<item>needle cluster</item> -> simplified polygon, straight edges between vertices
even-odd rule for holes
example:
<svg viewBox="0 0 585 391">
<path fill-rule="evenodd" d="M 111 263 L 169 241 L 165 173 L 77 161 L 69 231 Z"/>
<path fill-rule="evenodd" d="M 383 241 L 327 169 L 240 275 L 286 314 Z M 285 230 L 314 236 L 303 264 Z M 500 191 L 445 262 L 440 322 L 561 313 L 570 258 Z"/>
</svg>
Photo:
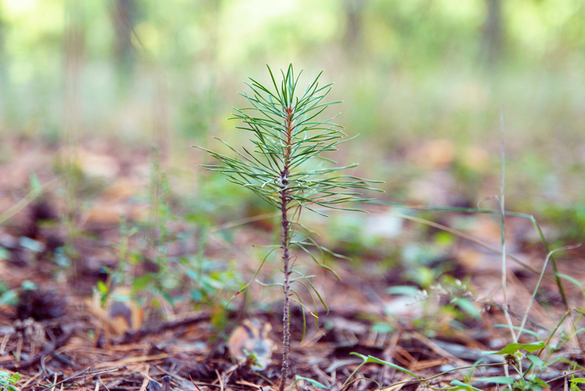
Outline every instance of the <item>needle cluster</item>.
<svg viewBox="0 0 585 391">
<path fill-rule="evenodd" d="M 320 73 L 301 95 L 297 96 L 297 87 L 300 74 L 295 79 L 292 64 L 286 73 L 282 72 L 282 82 L 278 85 L 270 68 L 269 70 L 274 89 L 270 90 L 252 78 L 248 84 L 252 94 L 242 93 L 253 107 L 237 109 L 234 118 L 240 119 L 244 123 L 236 128 L 251 132 L 254 149 L 250 151 L 242 146 L 242 153 L 224 142 L 236 155 L 231 157 L 203 148 L 219 161 L 220 165 L 204 165 L 209 169 L 223 173 L 231 181 L 250 189 L 267 202 L 280 209 L 283 201 L 280 192 L 285 189 L 287 193 L 286 203 L 289 210 L 299 206 L 323 215 L 316 207 L 332 208 L 350 210 L 354 209 L 340 206 L 340 204 L 366 200 L 361 194 L 350 189 L 367 189 L 372 190 L 370 181 L 348 175 L 334 175 L 339 171 L 357 166 L 357 164 L 340 167 L 326 167 L 325 163 L 336 163 L 322 155 L 325 152 L 336 151 L 339 144 L 349 140 L 340 125 L 333 123 L 331 118 L 323 121 L 316 119 L 328 106 L 339 102 L 322 102 L 330 91 L 332 84 L 319 86 Z"/>
</svg>

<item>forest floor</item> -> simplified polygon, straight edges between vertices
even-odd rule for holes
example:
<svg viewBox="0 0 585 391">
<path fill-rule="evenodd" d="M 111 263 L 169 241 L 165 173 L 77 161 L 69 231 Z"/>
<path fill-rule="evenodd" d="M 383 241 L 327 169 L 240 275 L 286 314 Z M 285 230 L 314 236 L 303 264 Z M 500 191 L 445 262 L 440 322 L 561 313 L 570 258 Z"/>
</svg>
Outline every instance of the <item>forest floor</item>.
<svg viewBox="0 0 585 391">
<path fill-rule="evenodd" d="M 278 243 L 274 212 L 215 179 L 198 168 L 195 153 L 187 165 L 190 171 L 173 169 L 163 155 L 156 158 L 148 148 L 121 146 L 111 141 L 83 143 L 68 152 L 38 140 L 16 138 L 4 142 L 0 176 L 0 375 L 4 385 L 12 373 L 21 374 L 14 387 L 21 390 L 154 390 L 169 375 L 172 390 L 276 390 L 281 369 L 282 308 L 280 288 L 254 284 L 228 304 L 229 299 L 250 279 L 270 285 L 281 281 L 278 254 L 269 257 L 257 277 L 255 273 L 268 250 L 256 246 Z M 506 246 L 505 289 L 502 274 L 500 215 L 457 211 L 421 211 L 381 203 L 363 206 L 370 214 L 332 213 L 329 220 L 303 214 L 304 223 L 319 233 L 318 243 L 353 260 L 338 259 L 315 252 L 316 260 L 333 269 L 340 279 L 304 254 L 296 254 L 295 263 L 313 283 L 296 286 L 304 307 L 293 305 L 293 336 L 290 386 L 296 375 L 298 388 L 415 390 L 427 387 L 467 390 L 503 388 L 506 383 L 525 390 L 567 389 L 571 379 L 580 379 L 585 373 L 581 313 L 585 267 L 583 248 L 570 249 L 550 257 L 531 220 L 516 216 L 506 216 Z M 240 360 L 233 353 L 244 349 L 266 348 L 253 353 L 263 370 L 255 370 L 254 359 Z M 542 226 L 546 236 L 564 229 L 549 223 Z M 547 264 L 541 283 L 539 277 L 546 260 Z"/>
</svg>

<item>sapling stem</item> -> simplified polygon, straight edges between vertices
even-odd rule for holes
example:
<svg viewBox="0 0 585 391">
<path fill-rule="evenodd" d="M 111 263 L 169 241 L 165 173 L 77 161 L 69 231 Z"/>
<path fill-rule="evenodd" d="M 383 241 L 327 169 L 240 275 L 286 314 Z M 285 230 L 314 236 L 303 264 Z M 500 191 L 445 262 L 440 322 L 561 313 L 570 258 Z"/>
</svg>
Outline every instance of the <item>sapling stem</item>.
<svg viewBox="0 0 585 391">
<path fill-rule="evenodd" d="M 293 117 L 294 108 L 289 106 L 285 108 L 286 117 L 285 121 L 286 137 L 284 159 L 284 165 L 279 177 L 280 189 L 280 202 L 282 233 L 283 264 L 284 266 L 284 280 L 283 284 L 284 294 L 283 323 L 283 353 L 280 388 L 280 391 L 284 391 L 286 380 L 288 376 L 291 334 L 290 329 L 290 276 L 291 272 L 290 265 L 289 237 L 290 227 L 290 223 L 288 219 L 288 208 L 290 200 L 288 194 L 288 179 L 291 161 L 292 135 L 294 130 Z"/>
</svg>

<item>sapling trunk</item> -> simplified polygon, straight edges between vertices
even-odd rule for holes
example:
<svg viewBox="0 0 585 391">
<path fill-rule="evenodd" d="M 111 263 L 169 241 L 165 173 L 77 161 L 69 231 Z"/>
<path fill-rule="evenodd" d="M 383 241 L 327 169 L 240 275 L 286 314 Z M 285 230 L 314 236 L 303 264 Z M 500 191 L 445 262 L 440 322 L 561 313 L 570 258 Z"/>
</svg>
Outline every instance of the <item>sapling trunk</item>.
<svg viewBox="0 0 585 391">
<path fill-rule="evenodd" d="M 301 304 L 301 311 L 306 310 L 292 284 L 297 282 L 308 290 L 315 304 L 315 319 L 317 312 L 317 305 L 312 294 L 316 295 L 323 306 L 327 309 L 326 304 L 307 276 L 298 270 L 294 270 L 291 260 L 292 247 L 303 250 L 320 266 L 327 270 L 333 271 L 318 261 L 306 247 L 312 246 L 324 250 L 305 233 L 296 230 L 297 211 L 301 208 L 326 216 L 319 208 L 358 210 L 339 206 L 343 203 L 365 201 L 354 189 L 378 190 L 371 187 L 370 183 L 377 182 L 346 175 L 337 175 L 337 171 L 358 166 L 354 164 L 344 167 L 326 167 L 334 161 L 320 155 L 324 152 L 337 151 L 336 145 L 344 141 L 345 134 L 331 119 L 323 120 L 316 119 L 330 104 L 339 102 L 322 103 L 332 84 L 320 87 L 318 81 L 320 75 L 308 86 L 303 94 L 296 93 L 298 78 L 294 76 L 293 69 L 290 65 L 286 73 L 282 72 L 282 82 L 278 86 L 269 67 L 274 90 L 269 89 L 253 79 L 248 86 L 252 89 L 253 95 L 242 94 L 251 103 L 252 107 L 237 110 L 234 118 L 241 119 L 244 125 L 236 128 L 251 132 L 254 136 L 251 141 L 255 148 L 250 152 L 246 147 L 240 152 L 223 142 L 237 157 L 232 157 L 199 147 L 208 152 L 219 161 L 219 165 L 204 165 L 209 169 L 220 172 L 228 177 L 229 181 L 239 184 L 253 191 L 264 200 L 280 211 L 282 232 L 281 244 L 274 247 L 281 247 L 284 273 L 283 288 L 284 295 L 282 368 L 279 391 L 283 391 L 289 374 L 291 337 L 290 324 L 290 311 L 291 295 L 296 295 L 293 299 Z M 292 238 L 295 231 L 301 239 Z"/>
<path fill-rule="evenodd" d="M 283 281 L 284 295 L 283 322 L 283 353 L 280 391 L 284 390 L 286 380 L 288 376 L 291 334 L 290 329 L 290 265 L 289 242 L 289 231 L 290 223 L 287 217 L 287 192 L 285 188 L 281 192 L 282 207 L 281 205 L 282 217 L 281 216 L 283 232 L 282 237 L 283 260 L 284 268 L 284 283 Z"/>
<path fill-rule="evenodd" d="M 284 273 L 283 289 L 284 293 L 283 324 L 283 352 L 280 391 L 284 391 L 286 380 L 288 376 L 291 334 L 290 329 L 290 277 L 291 273 L 290 266 L 289 240 L 290 224 L 288 217 L 288 208 L 290 200 L 288 194 L 288 179 L 291 161 L 291 143 L 294 127 L 292 119 L 293 111 L 293 107 L 285 107 L 286 116 L 285 123 L 286 134 L 284 163 L 279 180 L 281 187 L 279 192 L 280 198 L 280 202 L 282 233 L 282 242 Z"/>
</svg>

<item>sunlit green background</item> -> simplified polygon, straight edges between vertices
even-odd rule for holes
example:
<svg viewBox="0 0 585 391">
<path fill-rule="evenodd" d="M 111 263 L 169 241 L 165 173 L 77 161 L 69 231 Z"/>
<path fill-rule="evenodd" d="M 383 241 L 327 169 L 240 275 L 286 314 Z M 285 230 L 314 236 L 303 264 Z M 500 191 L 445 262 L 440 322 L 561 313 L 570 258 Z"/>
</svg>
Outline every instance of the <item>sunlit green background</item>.
<svg viewBox="0 0 585 391">
<path fill-rule="evenodd" d="M 78 140 L 106 138 L 129 144 L 163 143 L 168 150 L 170 165 L 185 167 L 185 160 L 197 152 L 186 147 L 191 144 L 214 146 L 212 136 L 219 136 L 237 144 L 243 138 L 228 120 L 232 107 L 247 103 L 239 95 L 248 76 L 267 82 L 266 63 L 276 70 L 293 63 L 297 70 L 304 69 L 307 82 L 323 69 L 323 82 L 336 82 L 330 98 L 345 101 L 330 111 L 343 113 L 338 119 L 350 135 L 362 134 L 337 156 L 341 161 L 361 161 L 360 175 L 386 180 L 384 199 L 441 204 L 444 200 L 433 193 L 443 182 L 434 183 L 425 173 L 448 171 L 454 176 L 460 203 L 474 206 L 476 202 L 499 191 L 501 136 L 500 116 L 503 112 L 506 142 L 508 203 L 539 211 L 553 204 L 585 216 L 583 174 L 585 166 L 585 1 L 579 0 L 368 0 L 3 0 L 0 4 L 0 125 L 4 136 L 20 134 L 52 142 L 63 142 L 65 136 Z M 429 191 L 410 186 L 416 180 L 426 183 Z"/>
</svg>

